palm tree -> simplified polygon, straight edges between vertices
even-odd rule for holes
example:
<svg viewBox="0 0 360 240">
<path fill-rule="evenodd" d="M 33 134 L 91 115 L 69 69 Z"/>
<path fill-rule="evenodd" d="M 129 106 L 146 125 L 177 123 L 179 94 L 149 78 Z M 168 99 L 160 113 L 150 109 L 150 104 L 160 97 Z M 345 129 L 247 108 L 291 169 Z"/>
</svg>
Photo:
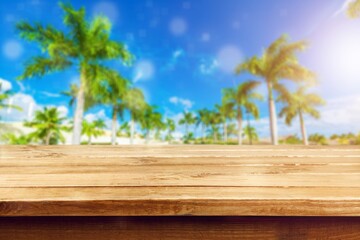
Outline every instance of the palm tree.
<svg viewBox="0 0 360 240">
<path fill-rule="evenodd" d="M 213 140 L 215 144 L 217 142 L 217 138 L 219 133 L 219 128 L 218 126 L 221 122 L 222 121 L 220 113 L 215 110 L 216 111 L 210 111 L 209 114 L 210 133 L 211 134 L 213 135 Z"/>
<path fill-rule="evenodd" d="M 314 80 L 314 74 L 310 71 L 298 63 L 296 53 L 305 49 L 307 45 L 304 41 L 289 43 L 287 35 L 282 35 L 266 49 L 261 57 L 255 56 L 241 64 L 236 69 L 236 73 L 239 74 L 244 72 L 248 72 L 256 76 L 262 77 L 267 86 L 268 92 L 268 103 L 270 123 L 270 128 L 272 144 L 277 145 L 278 143 L 278 136 L 275 103 L 273 90 L 276 90 L 280 80 L 285 79 L 300 82 L 307 80 Z"/>
<path fill-rule="evenodd" d="M 92 137 L 98 137 L 104 134 L 104 130 L 103 130 L 106 126 L 104 120 L 100 119 L 98 119 L 92 122 L 88 122 L 85 118 L 82 123 L 82 135 L 86 135 L 88 138 L 88 145 L 91 145 L 92 143 Z"/>
<path fill-rule="evenodd" d="M 109 71 L 104 72 L 103 79 L 107 79 L 107 84 L 105 84 L 99 88 L 98 97 L 99 95 L 102 103 L 110 105 L 112 109 L 112 117 L 111 138 L 111 142 L 114 146 L 116 142 L 116 137 L 118 117 L 123 120 L 124 110 L 125 110 L 124 99 L 126 92 L 129 88 L 130 82 L 119 75 L 116 71 L 112 70 L 107 70 Z"/>
<path fill-rule="evenodd" d="M 64 131 L 68 131 L 69 129 L 67 126 L 63 125 L 63 121 L 67 118 L 60 116 L 58 109 L 54 107 L 50 108 L 44 107 L 43 111 L 36 111 L 34 119 L 31 121 L 23 123 L 25 127 L 31 127 L 37 129 L 29 135 L 31 139 L 38 140 L 47 145 L 52 144 L 57 144 L 60 139 L 61 142 L 65 142 L 65 139 L 62 133 Z"/>
<path fill-rule="evenodd" d="M 128 122 L 123 122 L 125 123 L 121 124 L 119 129 L 117 133 L 117 136 L 122 137 L 120 136 L 130 137 L 131 133 L 130 132 L 130 126 Z"/>
<path fill-rule="evenodd" d="M 257 141 L 258 139 L 259 138 L 255 128 L 251 126 L 247 125 L 244 129 L 244 134 L 248 140 L 251 145 L 252 143 L 253 140 Z"/>
<path fill-rule="evenodd" d="M 164 125 L 162 121 L 162 115 L 158 112 L 155 111 L 157 107 L 148 105 L 145 110 L 140 120 L 140 123 L 143 130 L 145 130 L 146 142 L 148 144 L 150 140 L 150 137 L 151 131 L 156 130 L 162 129 Z"/>
<path fill-rule="evenodd" d="M 215 106 L 216 110 L 219 112 L 221 120 L 223 123 L 223 135 L 224 143 L 226 144 L 228 140 L 227 141 L 228 136 L 227 129 L 227 121 L 233 119 L 235 115 L 235 112 L 231 103 L 232 102 L 227 102 L 225 98 L 222 99 L 222 103 L 221 105 L 217 104 Z"/>
<path fill-rule="evenodd" d="M 10 90 L 2 91 L 2 83 L 0 83 L 0 110 L 6 108 L 12 108 L 17 110 L 22 111 L 22 108 L 18 106 L 14 105 L 10 103 L 6 103 L 5 104 L 6 100 L 10 99 L 10 98 L 13 94 L 14 93 Z"/>
<path fill-rule="evenodd" d="M 86 15 L 85 8 L 75 9 L 69 4 L 60 3 L 60 6 L 64 12 L 64 17 L 63 22 L 70 31 L 64 32 L 50 25 L 44 26 L 37 24 L 32 25 L 26 22 L 21 22 L 17 24 L 17 28 L 22 38 L 38 43 L 43 51 L 47 55 L 36 56 L 26 63 L 24 72 L 18 79 L 24 79 L 34 77 L 40 77 L 52 72 L 61 71 L 74 66 L 79 69 L 80 75 L 79 91 L 77 92 L 72 144 L 80 144 L 81 129 L 85 103 L 87 94 L 91 95 L 91 92 L 98 83 L 97 75 L 108 69 L 102 64 L 105 60 L 120 59 L 127 63 L 131 60 L 132 56 L 121 43 L 110 40 L 111 24 L 108 19 L 102 16 L 96 16 L 90 23 L 86 19 Z"/>
<path fill-rule="evenodd" d="M 253 92 L 260 84 L 260 82 L 254 81 L 248 81 L 238 85 L 236 88 L 227 88 L 223 90 L 223 97 L 224 101 L 228 103 L 236 112 L 236 116 L 238 125 L 238 144 L 242 146 L 242 134 L 243 126 L 242 126 L 244 114 L 244 110 L 250 114 L 252 114 L 256 119 L 259 118 L 259 111 L 257 106 L 254 101 L 257 100 L 261 100 L 262 96 Z"/>
<path fill-rule="evenodd" d="M 202 142 L 206 141 L 205 140 L 205 131 L 206 129 L 209 125 L 209 115 L 210 111 L 207 109 L 201 109 L 197 111 L 196 124 L 197 126 L 201 124 L 201 134 Z"/>
<path fill-rule="evenodd" d="M 185 135 L 188 135 L 188 131 L 189 125 L 195 124 L 196 123 L 196 119 L 191 112 L 183 112 L 183 118 L 179 120 L 179 124 L 181 125 L 185 125 Z"/>
<path fill-rule="evenodd" d="M 140 89 L 136 88 L 130 88 L 125 94 L 125 95 L 123 100 L 124 108 L 128 110 L 130 114 L 130 144 L 133 144 L 135 131 L 135 121 L 136 121 L 140 120 L 143 113 L 142 113 L 147 106 L 143 92 Z"/>
<path fill-rule="evenodd" d="M 170 143 L 173 138 L 172 134 L 175 130 L 176 126 L 175 127 L 175 123 L 173 119 L 167 118 L 166 121 L 166 128 L 168 131 L 166 136 L 166 140 Z"/>
<path fill-rule="evenodd" d="M 285 116 L 285 121 L 287 125 L 291 125 L 293 119 L 297 116 L 299 116 L 300 123 L 302 136 L 304 145 L 308 145 L 307 135 L 304 120 L 304 114 L 308 114 L 313 117 L 319 120 L 320 116 L 320 112 L 314 108 L 325 104 L 325 101 L 321 97 L 316 94 L 312 93 L 306 93 L 308 87 L 302 86 L 294 93 L 290 93 L 284 88 L 279 89 L 281 93 L 278 98 L 279 102 L 280 101 L 286 104 L 281 111 L 279 115 L 281 117 Z"/>
<path fill-rule="evenodd" d="M 352 18 L 356 18 L 360 16 L 360 0 L 353 0 L 353 1 L 349 3 L 347 11 L 348 16 Z"/>
<path fill-rule="evenodd" d="M 66 91 L 62 91 L 61 94 L 67 97 L 70 97 L 69 104 L 68 102 L 69 107 L 73 107 L 76 102 L 77 94 L 78 96 L 79 89 L 78 85 L 74 83 L 73 82 L 70 86 L 70 89 Z M 84 110 L 85 112 L 97 104 L 96 100 L 94 97 L 94 95 L 87 94 L 86 96 L 85 94 Z"/>
</svg>

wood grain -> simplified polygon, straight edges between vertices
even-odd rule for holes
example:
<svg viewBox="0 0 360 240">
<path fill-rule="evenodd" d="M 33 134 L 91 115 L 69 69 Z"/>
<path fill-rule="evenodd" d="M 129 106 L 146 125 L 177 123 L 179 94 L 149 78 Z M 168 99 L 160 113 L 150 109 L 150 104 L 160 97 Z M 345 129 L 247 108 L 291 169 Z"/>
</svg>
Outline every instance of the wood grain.
<svg viewBox="0 0 360 240">
<path fill-rule="evenodd" d="M 44 240 L 61 240 L 65 239 L 70 240 L 97 240 L 101 239 L 122 240 L 161 240 L 165 239 L 178 240 L 209 240 L 252 239 L 256 240 L 260 239 L 273 240 L 298 240 L 311 239 L 356 240 L 360 239 L 360 218 L 331 218 L 315 217 L 311 218 L 305 217 L 188 217 L 63 217 L 19 218 L 0 218 L 0 239 L 9 240 L 27 240 L 31 239 Z"/>
<path fill-rule="evenodd" d="M 5 146 L 0 146 L 0 216 L 181 216 L 186 215 L 201 216 L 360 216 L 360 148 L 356 146 L 311 146 L 307 147 L 297 146 L 182 146 Z"/>
</svg>

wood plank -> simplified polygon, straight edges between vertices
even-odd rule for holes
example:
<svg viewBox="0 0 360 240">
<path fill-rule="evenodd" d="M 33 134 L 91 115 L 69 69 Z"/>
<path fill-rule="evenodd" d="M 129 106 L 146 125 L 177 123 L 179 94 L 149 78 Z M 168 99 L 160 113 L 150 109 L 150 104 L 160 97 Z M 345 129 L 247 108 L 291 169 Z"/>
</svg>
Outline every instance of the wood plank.
<svg viewBox="0 0 360 240">
<path fill-rule="evenodd" d="M 98 173 L 115 174 L 144 174 L 157 174 L 161 175 L 165 172 L 170 172 L 173 174 L 190 174 L 199 176 L 209 174 L 219 175 L 225 173 L 234 175 L 239 173 L 246 174 L 307 174 L 331 174 L 335 173 L 344 174 L 349 174 L 360 173 L 360 165 L 352 165 L 348 164 L 340 165 L 318 164 L 304 164 L 296 166 L 295 164 L 279 164 L 275 165 L 263 164 L 255 164 L 253 165 L 236 165 L 232 166 L 226 165 L 205 165 L 180 165 L 175 168 L 171 165 L 162 165 L 164 166 L 155 165 L 150 167 L 141 165 L 131 166 L 132 167 L 122 165 L 104 166 L 84 166 L 82 165 L 74 167 L 63 165 L 51 167 L 47 166 L 22 166 L 24 167 L 14 166 L 10 167 L 4 166 L 0 168 L 0 175 L 39 174 L 94 174 Z"/>
<path fill-rule="evenodd" d="M 21 174 L 17 175 L 11 174 L 2 174 L 0 177 L 0 187 L 44 187 L 51 186 L 56 187 L 83 186 L 92 186 L 96 187 L 107 186 L 200 186 L 257 186 L 261 187 L 274 186 L 301 186 L 310 187 L 314 186 L 331 187 L 359 187 L 360 183 L 360 173 L 348 174 L 315 174 L 306 174 L 288 175 L 284 174 L 280 175 L 276 174 L 271 175 L 267 174 L 259 174 L 255 175 L 238 173 L 234 174 L 222 173 L 217 173 L 193 174 L 189 172 L 182 174 L 164 173 L 160 174 L 146 173 L 134 173 L 108 174 L 104 173 L 86 174 Z"/>
<path fill-rule="evenodd" d="M 180 165 L 185 167 L 188 165 L 198 165 L 237 166 L 242 166 L 246 165 L 250 166 L 261 165 L 302 165 L 304 164 L 333 165 L 337 166 L 342 165 L 349 165 L 353 166 L 360 165 L 360 157 L 318 157 L 314 158 L 306 157 L 298 157 L 294 158 L 286 157 L 225 157 L 221 158 L 209 157 L 134 157 L 89 158 L 78 158 L 58 159 L 54 158 L 32 159 L 23 159 L 19 158 L 11 159 L 0 158 L 0 167 L 49 167 L 68 166 L 72 167 L 85 166 L 151 166 Z"/>
<path fill-rule="evenodd" d="M 40 218 L 0 218 L 0 239 L 23 240 L 33 239 L 46 240 L 78 240 L 82 239 L 93 240 L 103 239 L 122 240 L 141 240 L 145 239 L 150 240 L 168 239 L 177 240 L 181 240 L 185 239 L 192 240 L 209 240 L 252 239 L 256 240 L 260 239 L 275 240 L 283 239 L 290 240 L 317 239 L 338 239 L 355 240 L 360 239 L 360 218 L 331 218 L 285 217 L 95 217 L 50 217 Z"/>
<path fill-rule="evenodd" d="M 255 146 L 251 147 L 225 146 L 135 146 L 128 147 L 118 146 L 0 146 L 0 216 L 51 216 L 62 215 L 67 216 L 82 215 L 89 216 L 164 215 L 207 215 L 211 216 L 232 215 L 243 216 L 247 215 L 308 216 L 360 216 L 360 147 L 323 147 Z"/>
<path fill-rule="evenodd" d="M 185 200 L 198 199 L 219 200 L 221 199 L 228 200 L 288 200 L 358 200 L 360 195 L 360 188 L 356 187 L 354 188 L 348 187 L 344 188 L 330 187 L 232 187 L 171 187 L 167 186 L 163 187 L 139 187 L 62 187 L 10 188 L 0 188 L 0 201 L 4 202 L 19 201 L 39 201 L 43 200 L 48 201 L 54 200 L 61 201 L 101 200 Z"/>
</svg>

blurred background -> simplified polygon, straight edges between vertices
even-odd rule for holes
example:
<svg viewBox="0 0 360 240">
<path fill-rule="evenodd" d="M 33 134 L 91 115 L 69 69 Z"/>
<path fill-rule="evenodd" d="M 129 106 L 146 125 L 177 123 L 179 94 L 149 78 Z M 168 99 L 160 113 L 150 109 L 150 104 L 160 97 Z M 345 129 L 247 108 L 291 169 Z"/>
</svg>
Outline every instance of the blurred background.
<svg viewBox="0 0 360 240">
<path fill-rule="evenodd" d="M 359 1 L 330 0 L 274 1 L 258 0 L 247 1 L 231 0 L 121 0 L 72 1 L 14 0 L 0 3 L 0 123 L 0 143 L 6 144 L 360 144 L 360 21 L 357 17 L 360 9 Z"/>
</svg>

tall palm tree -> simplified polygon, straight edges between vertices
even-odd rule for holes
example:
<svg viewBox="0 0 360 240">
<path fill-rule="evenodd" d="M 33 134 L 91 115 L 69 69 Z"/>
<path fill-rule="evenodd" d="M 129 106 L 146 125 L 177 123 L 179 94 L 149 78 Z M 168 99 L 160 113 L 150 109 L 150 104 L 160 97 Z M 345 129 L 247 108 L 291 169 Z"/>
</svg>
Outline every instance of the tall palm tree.
<svg viewBox="0 0 360 240">
<path fill-rule="evenodd" d="M 255 127 L 248 125 L 245 127 L 244 128 L 244 134 L 247 139 L 248 140 L 251 145 L 253 140 L 257 141 L 259 138 Z"/>
<path fill-rule="evenodd" d="M 98 83 L 97 75 L 103 71 L 106 71 L 106 67 L 102 65 L 105 60 L 120 59 L 127 63 L 131 60 L 132 56 L 121 43 L 110 40 L 111 23 L 108 19 L 102 16 L 96 16 L 90 23 L 86 19 L 86 15 L 85 8 L 75 9 L 69 4 L 60 3 L 60 6 L 64 12 L 63 22 L 69 31 L 64 32 L 50 25 L 44 26 L 37 24 L 31 24 L 27 22 L 21 22 L 17 24 L 17 28 L 22 38 L 38 43 L 45 54 L 40 56 L 36 56 L 26 63 L 24 72 L 18 79 L 24 79 L 32 77 L 40 77 L 52 72 L 61 71 L 74 66 L 79 69 L 80 75 L 80 81 L 79 88 L 76 99 L 76 107 L 74 119 L 74 123 L 72 144 L 80 144 L 80 140 L 86 95 L 90 93 Z"/>
<path fill-rule="evenodd" d="M 352 18 L 356 18 L 360 16 L 360 0 L 353 0 L 353 1 L 349 3 L 347 11 L 348 16 Z"/>
<path fill-rule="evenodd" d="M 293 93 L 289 93 L 284 87 L 281 91 L 281 93 L 277 99 L 285 104 L 285 105 L 282 109 L 279 115 L 281 117 L 285 116 L 285 121 L 287 125 L 291 125 L 292 122 L 295 117 L 299 116 L 301 131 L 304 145 L 308 145 L 308 141 L 307 136 L 306 129 L 304 121 L 304 114 L 307 114 L 319 120 L 320 116 L 320 112 L 314 108 L 325 104 L 325 101 L 321 97 L 316 94 L 312 93 L 306 93 L 308 87 L 303 86 Z"/>
<path fill-rule="evenodd" d="M 256 88 L 260 85 L 260 82 L 254 81 L 248 81 L 238 85 L 236 88 L 227 88 L 223 90 L 223 97 L 224 101 L 228 103 L 236 112 L 236 116 L 238 125 L 238 144 L 242 146 L 243 124 L 244 110 L 250 114 L 252 114 L 255 118 L 259 118 L 259 111 L 257 106 L 254 100 L 261 100 L 262 96 L 254 92 Z"/>
<path fill-rule="evenodd" d="M 145 130 L 146 142 L 146 144 L 148 144 L 150 140 L 150 137 L 151 131 L 156 130 L 160 130 L 162 129 L 164 125 L 162 121 L 162 117 L 161 113 L 155 111 L 157 107 L 148 105 L 145 110 L 140 120 L 140 123 L 143 130 Z"/>
<path fill-rule="evenodd" d="M 102 103 L 110 105 L 112 109 L 112 117 L 111 138 L 111 142 L 114 146 L 116 142 L 116 137 L 118 117 L 123 120 L 123 118 L 125 107 L 124 100 L 127 90 L 129 90 L 130 82 L 120 76 L 120 74 L 113 70 L 107 70 L 102 77 L 103 79 L 107 79 L 107 84 L 102 85 L 99 89 L 98 97 L 99 95 Z"/>
<path fill-rule="evenodd" d="M 289 43 L 287 35 L 282 35 L 266 49 L 261 57 L 255 56 L 241 64 L 236 69 L 236 73 L 239 74 L 244 72 L 248 72 L 256 76 L 262 77 L 267 86 L 268 92 L 268 103 L 270 123 L 270 128 L 272 144 L 277 145 L 278 143 L 278 135 L 277 126 L 276 111 L 273 91 L 279 83 L 279 80 L 285 79 L 297 82 L 302 82 L 306 80 L 314 80 L 314 74 L 310 71 L 298 63 L 296 53 L 305 49 L 307 45 L 304 41 Z"/>
<path fill-rule="evenodd" d="M 225 144 L 226 144 L 228 140 L 227 141 L 228 136 L 227 131 L 227 121 L 233 119 L 235 116 L 235 112 L 231 103 L 232 102 L 227 102 L 225 98 L 222 99 L 222 103 L 221 105 L 217 104 L 215 106 L 216 110 L 219 112 L 221 120 L 223 123 L 223 139 Z"/>
<path fill-rule="evenodd" d="M 231 123 L 227 125 L 227 132 L 228 136 L 238 136 L 238 132 L 237 125 L 235 123 Z"/>
<path fill-rule="evenodd" d="M 104 130 L 103 130 L 106 126 L 104 120 L 100 119 L 95 120 L 92 122 L 88 122 L 85 118 L 82 123 L 82 135 L 86 135 L 88 138 L 88 145 L 91 145 L 92 143 L 92 137 L 96 137 L 100 136 L 104 134 Z"/>
<path fill-rule="evenodd" d="M 168 131 L 167 130 L 166 140 L 170 143 L 173 138 L 172 134 L 175 130 L 176 128 L 175 123 L 173 119 L 167 118 L 166 121 L 166 128 Z"/>
<path fill-rule="evenodd" d="M 63 121 L 67 118 L 60 116 L 60 113 L 56 107 L 49 108 L 45 107 L 42 111 L 36 111 L 34 119 L 30 121 L 24 123 L 24 126 L 29 127 L 35 128 L 36 130 L 30 134 L 30 138 L 36 140 L 40 140 L 42 143 L 47 145 L 52 144 L 57 144 L 60 139 L 61 142 L 65 142 L 65 139 L 62 133 L 63 131 L 67 131 L 69 130 L 67 126 L 63 125 Z"/>
<path fill-rule="evenodd" d="M 127 91 L 126 92 L 123 100 L 124 108 L 128 110 L 130 115 L 130 144 L 133 144 L 134 140 L 135 128 L 135 122 L 139 120 L 140 120 L 144 110 L 145 110 L 147 106 L 143 92 L 138 88 L 131 88 Z"/>
<path fill-rule="evenodd" d="M 14 93 L 10 90 L 2 91 L 2 83 L 0 83 L 0 110 L 6 108 L 12 108 L 17 110 L 22 111 L 22 108 L 18 106 L 14 105 L 10 103 L 5 103 Z"/>
<path fill-rule="evenodd" d="M 217 141 L 218 136 L 219 132 L 219 128 L 218 125 L 222 122 L 221 115 L 220 113 L 215 110 L 209 112 L 209 116 L 210 134 L 214 135 L 213 136 L 213 140 L 215 144 Z"/>
<path fill-rule="evenodd" d="M 75 105 L 77 96 L 79 91 L 79 88 L 77 84 L 73 83 L 70 85 L 70 89 L 65 91 L 62 91 L 61 94 L 67 97 L 70 97 L 69 104 L 68 102 L 69 107 L 73 107 Z M 85 94 L 84 111 L 85 112 L 97 104 L 97 102 L 93 95 L 87 94 L 86 96 Z"/>
<path fill-rule="evenodd" d="M 207 109 L 201 109 L 197 111 L 196 124 L 197 126 L 201 124 L 201 136 L 203 143 L 205 140 L 205 132 L 206 128 L 209 126 L 209 115 L 210 111 Z"/>
<path fill-rule="evenodd" d="M 189 132 L 188 131 L 189 125 L 195 124 L 196 123 L 196 119 L 193 114 L 194 113 L 188 112 L 183 112 L 183 118 L 179 120 L 179 124 L 181 125 L 185 125 L 185 135 L 188 135 Z"/>
</svg>

